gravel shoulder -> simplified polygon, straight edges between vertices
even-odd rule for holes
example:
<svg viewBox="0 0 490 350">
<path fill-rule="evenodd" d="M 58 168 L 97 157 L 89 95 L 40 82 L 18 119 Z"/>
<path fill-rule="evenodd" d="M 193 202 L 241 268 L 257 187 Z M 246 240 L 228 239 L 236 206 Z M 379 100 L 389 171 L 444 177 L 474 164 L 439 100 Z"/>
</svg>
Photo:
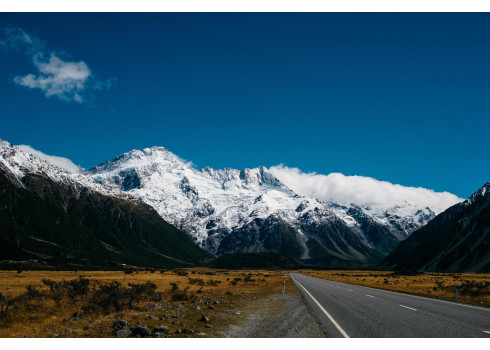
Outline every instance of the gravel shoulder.
<svg viewBox="0 0 490 350">
<path fill-rule="evenodd" d="M 302 296 L 288 294 L 284 296 L 276 294 L 272 294 L 265 298 L 257 299 L 252 308 L 245 318 L 233 325 L 230 325 L 228 329 L 223 332 L 220 336 L 230 338 L 318 338 L 326 336 L 320 327 L 314 316 L 308 310 L 303 300 Z"/>
</svg>

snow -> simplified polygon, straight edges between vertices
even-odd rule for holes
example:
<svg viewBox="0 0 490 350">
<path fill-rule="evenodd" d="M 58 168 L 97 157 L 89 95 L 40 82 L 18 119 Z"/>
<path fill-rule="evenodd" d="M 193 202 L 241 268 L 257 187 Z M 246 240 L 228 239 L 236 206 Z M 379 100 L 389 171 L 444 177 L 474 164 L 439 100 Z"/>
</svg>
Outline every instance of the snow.
<svg viewBox="0 0 490 350">
<path fill-rule="evenodd" d="M 486 193 L 490 192 L 490 181 L 477 191 L 469 198 L 463 203 L 467 206 L 471 204 L 476 200 L 484 196 L 485 196 Z"/>
<path fill-rule="evenodd" d="M 192 164 L 182 159 L 163 147 L 154 147 L 130 151 L 87 171 L 70 172 L 24 151 L 0 139 L 0 162 L 20 180 L 29 172 L 44 173 L 55 181 L 81 187 L 86 187 L 104 194 L 121 197 L 131 200 L 140 200 L 151 206 L 167 221 L 188 234 L 200 245 L 211 253 L 215 253 L 221 239 L 234 230 L 248 224 L 255 219 L 265 219 L 273 215 L 283 220 L 296 229 L 299 240 L 306 244 L 307 238 L 299 228 L 306 223 L 315 225 L 340 219 L 355 230 L 364 244 L 369 245 L 359 228 L 359 224 L 355 217 L 347 213 L 350 208 L 358 208 L 366 215 L 382 225 L 386 226 L 401 240 L 435 216 L 433 210 L 406 202 L 393 207 L 342 205 L 332 202 L 323 202 L 315 198 L 299 195 L 281 182 L 265 167 L 239 170 L 230 168 L 214 169 L 208 167 L 201 169 L 194 168 Z M 306 249 L 304 257 L 309 257 Z"/>
<path fill-rule="evenodd" d="M 121 185 L 124 181 L 125 174 L 133 174 L 139 178 L 140 186 L 126 192 L 150 205 L 165 219 L 190 234 L 199 244 L 204 245 L 210 230 L 230 232 L 235 228 L 242 226 L 257 218 L 265 219 L 275 212 L 287 221 L 295 221 L 299 215 L 295 210 L 306 198 L 298 196 L 269 173 L 268 169 L 263 167 L 239 170 L 227 168 L 216 170 L 211 168 L 195 169 L 191 165 L 164 148 L 152 147 L 140 151 L 134 150 L 90 170 L 88 175 L 93 181 L 113 190 L 122 190 Z M 315 207 L 326 205 L 314 199 L 308 199 L 310 211 Z M 205 227 L 210 223 L 216 223 L 209 230 Z"/>
</svg>

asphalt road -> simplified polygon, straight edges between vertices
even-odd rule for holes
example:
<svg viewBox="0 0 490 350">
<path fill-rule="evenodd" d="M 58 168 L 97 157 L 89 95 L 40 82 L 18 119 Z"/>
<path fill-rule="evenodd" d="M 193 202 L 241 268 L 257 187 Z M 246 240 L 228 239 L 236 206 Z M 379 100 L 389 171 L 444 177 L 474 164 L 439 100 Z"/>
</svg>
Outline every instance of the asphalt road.
<svg viewBox="0 0 490 350">
<path fill-rule="evenodd" d="M 443 338 L 448 337 L 464 338 L 475 337 L 481 338 L 490 337 L 490 309 L 393 292 L 326 280 L 292 273 L 291 277 L 303 294 L 306 304 L 317 319 L 326 335 L 330 337 L 386 338 L 391 337 L 413 337 L 418 338 L 439 337 Z"/>
</svg>

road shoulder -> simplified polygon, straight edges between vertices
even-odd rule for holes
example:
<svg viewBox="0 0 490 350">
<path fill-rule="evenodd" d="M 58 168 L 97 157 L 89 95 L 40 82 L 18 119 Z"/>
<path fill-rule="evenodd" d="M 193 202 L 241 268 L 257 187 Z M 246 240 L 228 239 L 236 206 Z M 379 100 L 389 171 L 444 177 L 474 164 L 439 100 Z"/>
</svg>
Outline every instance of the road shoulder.
<svg viewBox="0 0 490 350">
<path fill-rule="evenodd" d="M 236 324 L 232 325 L 222 333 L 222 337 L 259 338 L 319 338 L 325 336 L 316 319 L 308 310 L 301 296 L 288 294 L 284 296 L 276 294 L 272 294 L 265 298 L 257 299 L 247 316 Z"/>
</svg>

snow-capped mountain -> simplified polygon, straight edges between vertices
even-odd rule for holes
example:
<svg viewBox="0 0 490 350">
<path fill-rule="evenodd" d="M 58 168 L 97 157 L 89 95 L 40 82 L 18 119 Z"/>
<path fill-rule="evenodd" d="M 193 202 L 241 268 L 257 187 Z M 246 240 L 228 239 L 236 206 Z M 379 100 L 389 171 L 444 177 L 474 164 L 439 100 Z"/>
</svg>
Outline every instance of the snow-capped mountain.
<svg viewBox="0 0 490 350">
<path fill-rule="evenodd" d="M 0 139 L 0 167 L 6 170 L 14 176 L 17 184 L 21 187 L 25 187 L 21 180 L 28 173 L 40 173 L 45 175 L 55 182 L 76 185 L 81 188 L 87 187 L 104 194 L 117 195 L 115 196 L 127 197 L 122 191 L 115 191 L 101 186 L 88 177 L 82 172 L 74 172 L 63 169 L 58 166 L 53 164 L 34 155 L 28 153 L 4 140 Z"/>
<path fill-rule="evenodd" d="M 277 226 L 288 227 L 288 247 L 295 251 L 294 257 L 305 259 L 317 258 L 323 254 L 311 254 L 311 251 L 325 250 L 334 256 L 346 256 L 361 260 L 372 253 L 388 254 L 403 239 L 430 220 L 436 214 L 429 208 L 418 208 L 407 204 L 390 208 L 350 206 L 342 206 L 332 202 L 325 203 L 313 198 L 297 195 L 263 167 L 239 170 L 227 168 L 218 170 L 210 168 L 197 169 L 161 146 L 139 150 L 133 150 L 88 171 L 88 178 L 112 191 L 123 191 L 151 205 L 162 217 L 193 237 L 196 242 L 207 251 L 219 255 L 232 252 L 253 252 L 273 249 L 266 242 L 265 234 Z M 339 238 L 340 243 L 322 241 L 325 237 L 313 240 L 312 228 L 327 225 L 340 237 L 338 230 L 349 233 L 350 240 L 356 240 L 357 249 L 346 243 L 345 237 Z M 284 244 L 284 228 L 278 239 Z M 281 251 L 280 247 L 275 247 L 275 251 Z M 369 252 L 359 252 L 365 249 Z"/>
<path fill-rule="evenodd" d="M 187 234 L 203 249 L 216 255 L 229 253 L 273 251 L 300 259 L 306 262 L 338 265 L 371 263 L 379 260 L 394 249 L 400 242 L 435 216 L 434 210 L 406 202 L 389 207 L 326 202 L 311 197 L 298 195 L 277 178 L 266 167 L 238 170 L 229 168 L 221 169 L 204 168 L 197 169 L 165 148 L 155 147 L 130 151 L 89 170 L 67 171 L 5 142 L 0 142 L 0 166 L 6 169 L 17 178 L 19 186 L 23 186 L 22 178 L 28 173 L 41 173 L 58 183 L 68 184 L 79 191 L 88 188 L 101 194 L 149 205 L 165 220 Z"/>
<path fill-rule="evenodd" d="M 328 204 L 337 215 L 344 220 L 349 227 L 359 227 L 361 224 L 358 217 L 368 217 L 377 223 L 389 229 L 390 232 L 395 235 L 398 240 L 402 240 L 408 237 L 412 232 L 428 223 L 437 214 L 428 207 L 420 207 L 407 202 L 393 207 L 371 206 L 360 206 L 352 203 L 348 206 L 344 206 L 330 201 Z"/>
<path fill-rule="evenodd" d="M 296 222 L 301 214 L 319 208 L 329 212 L 327 205 L 315 199 L 298 196 L 271 175 L 266 167 L 238 170 L 228 168 L 217 170 L 208 167 L 198 170 L 163 147 L 153 147 L 140 150 L 134 150 L 117 157 L 88 171 L 89 178 L 104 187 L 116 191 L 124 191 L 154 207 L 162 217 L 193 237 L 197 243 L 212 253 L 216 253 L 220 242 L 224 236 L 256 219 L 265 219 L 274 213 L 287 222 Z"/>
<path fill-rule="evenodd" d="M 488 273 L 490 269 L 490 181 L 483 186 L 468 199 L 449 208 L 437 216 L 426 225 L 415 232 L 398 246 L 383 262 L 385 266 L 398 269 L 428 271 L 459 272 L 475 272 Z"/>
<path fill-rule="evenodd" d="M 0 214 L 0 260 L 7 259 L 20 260 L 33 259 L 65 264 L 65 263 L 98 266 L 118 266 L 129 264 L 164 267 L 187 266 L 209 259 L 208 255 L 196 245 L 189 237 L 164 220 L 151 206 L 132 198 L 120 191 L 112 191 L 103 187 L 81 173 L 68 171 L 30 154 L 0 139 Z"/>
</svg>

